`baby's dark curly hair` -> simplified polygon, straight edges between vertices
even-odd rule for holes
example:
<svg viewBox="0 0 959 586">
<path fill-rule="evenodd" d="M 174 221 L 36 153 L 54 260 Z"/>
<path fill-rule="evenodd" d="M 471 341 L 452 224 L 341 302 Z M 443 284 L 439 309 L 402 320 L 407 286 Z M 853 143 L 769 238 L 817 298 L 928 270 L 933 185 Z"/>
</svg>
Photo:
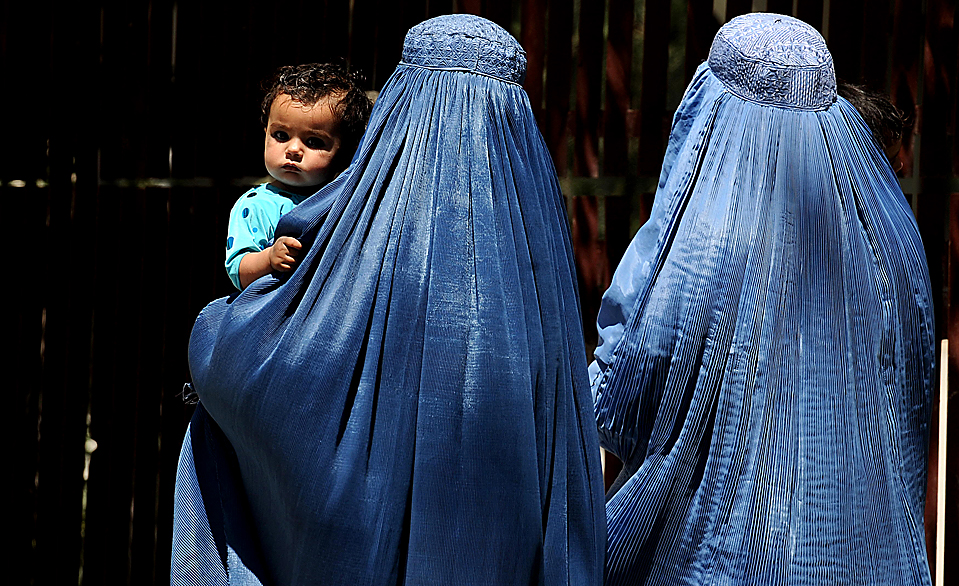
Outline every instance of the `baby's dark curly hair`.
<svg viewBox="0 0 959 586">
<path fill-rule="evenodd" d="M 342 61 L 328 63 L 314 63 L 280 67 L 264 85 L 265 95 L 261 105 L 261 125 L 267 127 L 271 107 L 275 99 L 282 94 L 287 94 L 294 100 L 309 107 L 326 97 L 331 96 L 339 99 L 334 109 L 338 117 L 341 143 L 337 157 L 343 168 L 349 163 L 365 130 L 373 104 L 362 89 L 365 79 L 357 70 L 352 70 Z"/>
<path fill-rule="evenodd" d="M 907 120 L 905 115 L 890 100 L 887 96 L 869 89 L 865 86 L 839 80 L 837 84 L 837 93 L 848 101 L 857 109 L 871 131 L 876 142 L 883 148 L 889 148 L 902 138 L 903 133 Z"/>
</svg>

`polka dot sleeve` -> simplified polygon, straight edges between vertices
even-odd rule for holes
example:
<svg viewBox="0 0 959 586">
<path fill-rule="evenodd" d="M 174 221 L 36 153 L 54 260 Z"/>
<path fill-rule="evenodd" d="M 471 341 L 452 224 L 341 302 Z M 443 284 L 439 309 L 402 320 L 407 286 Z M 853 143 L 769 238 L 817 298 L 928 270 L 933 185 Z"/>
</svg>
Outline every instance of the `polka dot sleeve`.
<svg viewBox="0 0 959 586">
<path fill-rule="evenodd" d="M 229 278 L 238 289 L 242 289 L 239 279 L 239 267 L 243 256 L 248 253 L 261 251 L 271 244 L 275 226 L 282 212 L 268 196 L 264 197 L 254 189 L 241 196 L 234 205 L 230 214 L 226 244 L 226 256 L 225 265 Z"/>
</svg>

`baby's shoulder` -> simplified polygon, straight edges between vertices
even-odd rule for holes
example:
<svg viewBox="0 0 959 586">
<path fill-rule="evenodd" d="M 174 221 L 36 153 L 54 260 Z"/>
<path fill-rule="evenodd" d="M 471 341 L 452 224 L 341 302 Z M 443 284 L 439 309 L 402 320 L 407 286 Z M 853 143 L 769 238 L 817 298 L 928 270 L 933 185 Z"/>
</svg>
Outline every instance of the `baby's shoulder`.
<svg viewBox="0 0 959 586">
<path fill-rule="evenodd" d="M 281 206 L 285 199 L 273 190 L 267 188 L 267 184 L 262 184 L 254 187 L 243 193 L 236 201 L 234 205 L 234 209 L 244 208 L 271 209 Z"/>
<path fill-rule="evenodd" d="M 268 183 L 262 183 L 264 184 L 257 185 L 249 189 L 241 195 L 238 201 L 249 200 L 261 200 L 270 199 L 274 194 L 273 190 L 268 189 Z"/>
</svg>

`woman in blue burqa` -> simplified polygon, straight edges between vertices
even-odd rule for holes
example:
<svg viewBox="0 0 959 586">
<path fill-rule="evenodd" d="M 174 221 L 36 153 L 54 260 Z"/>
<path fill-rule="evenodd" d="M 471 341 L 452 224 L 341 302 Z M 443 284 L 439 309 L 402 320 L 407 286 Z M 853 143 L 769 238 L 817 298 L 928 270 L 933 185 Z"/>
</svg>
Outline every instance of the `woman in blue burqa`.
<svg viewBox="0 0 959 586">
<path fill-rule="evenodd" d="M 630 244 L 603 299 L 597 326 L 602 339 L 589 370 L 602 445 L 624 461 L 624 470 L 607 495 L 608 546 L 607 585 L 808 584 L 929 585 L 923 526 L 927 436 L 933 368 L 933 321 L 928 274 L 917 227 L 891 167 L 855 108 L 837 96 L 833 61 L 821 36 L 806 24 L 786 16 L 755 14 L 733 19 L 718 31 L 707 62 L 699 67 L 675 115 L 651 216 Z"/>
<path fill-rule="evenodd" d="M 380 93 L 365 135 L 348 170 L 282 218 L 275 233 L 300 239 L 305 249 L 295 273 L 261 278 L 236 297 L 212 302 L 198 317 L 190 339 L 190 369 L 200 402 L 185 439 L 177 480 L 172 581 L 177 584 L 483 584 L 601 584 L 605 546 L 602 481 L 565 206 L 546 147 L 521 84 L 525 74 L 526 54 L 505 30 L 479 17 L 456 15 L 429 20 L 408 31 L 400 64 Z"/>
</svg>

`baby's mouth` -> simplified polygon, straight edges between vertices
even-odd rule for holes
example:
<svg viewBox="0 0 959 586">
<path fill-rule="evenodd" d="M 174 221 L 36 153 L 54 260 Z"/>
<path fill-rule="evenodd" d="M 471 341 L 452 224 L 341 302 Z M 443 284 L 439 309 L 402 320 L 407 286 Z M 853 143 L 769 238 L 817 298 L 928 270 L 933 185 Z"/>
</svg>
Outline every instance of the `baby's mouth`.
<svg viewBox="0 0 959 586">
<path fill-rule="evenodd" d="M 289 171 L 299 171 L 299 169 L 296 165 L 288 163 L 289 164 L 283 164 L 282 169 Z"/>
</svg>

